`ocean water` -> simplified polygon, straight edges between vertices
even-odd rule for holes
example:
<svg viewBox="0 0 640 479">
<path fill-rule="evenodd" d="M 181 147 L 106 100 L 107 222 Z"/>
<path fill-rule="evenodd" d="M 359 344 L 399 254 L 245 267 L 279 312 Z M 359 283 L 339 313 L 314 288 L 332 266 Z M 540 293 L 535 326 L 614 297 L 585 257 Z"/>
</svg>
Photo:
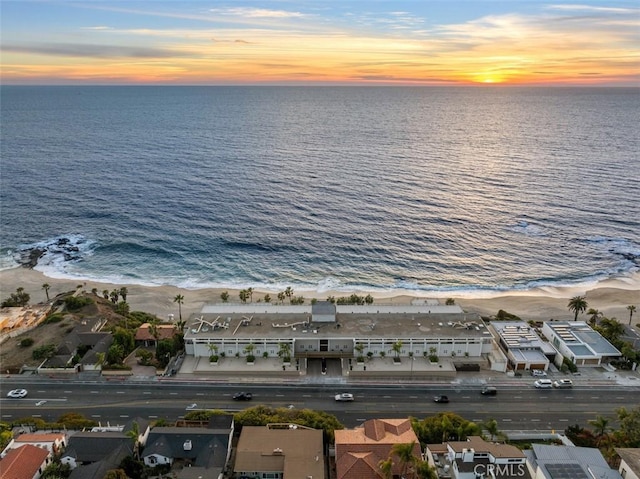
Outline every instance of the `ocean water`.
<svg viewBox="0 0 640 479">
<path fill-rule="evenodd" d="M 129 284 L 166 284 L 189 288 L 212 287 L 307 291 L 411 292 L 421 294 L 526 290 L 535 287 L 573 285 L 628 275 L 640 269 L 640 89 L 554 88 L 248 87 L 31 87 L 1 86 L 0 268 L 16 267 L 35 248 L 42 253 L 35 268 L 50 276 Z"/>
</svg>

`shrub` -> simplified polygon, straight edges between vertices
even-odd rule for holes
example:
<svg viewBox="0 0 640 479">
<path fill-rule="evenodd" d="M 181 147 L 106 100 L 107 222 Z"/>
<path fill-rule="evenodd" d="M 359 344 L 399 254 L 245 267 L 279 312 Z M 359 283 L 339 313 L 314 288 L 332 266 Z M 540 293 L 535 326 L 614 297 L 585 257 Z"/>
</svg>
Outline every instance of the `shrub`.
<svg viewBox="0 0 640 479">
<path fill-rule="evenodd" d="M 33 350 L 32 355 L 33 359 L 40 360 L 47 359 L 55 355 L 57 348 L 56 344 L 48 344 L 37 348 Z"/>
<path fill-rule="evenodd" d="M 34 344 L 34 340 L 31 338 L 22 338 L 24 339 L 20 340 L 19 345 L 20 347 L 25 348 L 32 346 Z"/>
<path fill-rule="evenodd" d="M 54 313 L 46 317 L 42 324 L 50 324 L 57 323 L 63 320 L 64 316 L 60 313 Z"/>
<path fill-rule="evenodd" d="M 64 299 L 66 308 L 70 311 L 76 311 L 89 304 L 93 304 L 94 300 L 88 297 L 78 296 L 71 296 Z"/>
</svg>

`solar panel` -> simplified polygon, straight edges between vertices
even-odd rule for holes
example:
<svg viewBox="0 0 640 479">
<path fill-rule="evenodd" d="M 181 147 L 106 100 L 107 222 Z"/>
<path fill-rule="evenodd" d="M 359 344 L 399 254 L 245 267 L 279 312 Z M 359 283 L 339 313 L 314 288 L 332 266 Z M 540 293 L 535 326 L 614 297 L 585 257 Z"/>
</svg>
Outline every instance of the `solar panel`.
<svg viewBox="0 0 640 479">
<path fill-rule="evenodd" d="M 552 479 L 589 479 L 589 476 L 585 472 L 581 466 L 577 464 L 558 463 L 554 464 L 546 464 L 545 466 L 550 475 Z"/>
</svg>

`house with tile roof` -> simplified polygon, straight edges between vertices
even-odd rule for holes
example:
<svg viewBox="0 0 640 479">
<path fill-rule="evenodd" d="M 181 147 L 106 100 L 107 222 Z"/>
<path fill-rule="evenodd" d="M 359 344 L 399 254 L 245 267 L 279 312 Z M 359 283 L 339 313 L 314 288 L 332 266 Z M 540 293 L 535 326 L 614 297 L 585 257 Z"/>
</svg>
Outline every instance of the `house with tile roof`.
<svg viewBox="0 0 640 479">
<path fill-rule="evenodd" d="M 54 455 L 60 452 L 65 448 L 68 439 L 66 433 L 23 433 L 11 440 L 0 456 L 3 458 L 10 449 L 15 449 L 27 444 L 30 444 L 37 447 L 47 449 L 50 453 Z"/>
<path fill-rule="evenodd" d="M 324 479 L 326 475 L 326 468 L 323 444 L 323 431 L 295 425 L 279 425 L 277 426 L 244 426 L 241 433 L 236 450 L 235 463 L 233 469 L 234 477 L 258 478 L 271 477 Z"/>
<path fill-rule="evenodd" d="M 419 441 L 411 426 L 410 419 L 373 419 L 365 422 L 360 427 L 335 431 L 335 456 L 337 479 L 381 479 L 383 475 L 378 464 L 382 461 L 388 459 L 394 445 L 414 443 L 413 453 L 415 457 L 422 458 L 422 454 Z M 402 466 L 398 461 L 394 461 L 392 475 L 400 475 Z"/>
<path fill-rule="evenodd" d="M 177 332 L 176 326 L 172 324 L 161 324 L 155 325 L 155 332 L 153 324 L 148 323 L 144 323 L 136 330 L 135 339 L 136 346 L 144 346 L 146 347 L 155 346 L 157 341 L 161 341 L 167 339 L 171 339 Z"/>
<path fill-rule="evenodd" d="M 534 477 L 529 471 L 524 453 L 513 445 L 490 442 L 478 436 L 471 436 L 465 441 L 451 441 L 441 444 L 429 444 L 426 448 L 426 459 L 431 466 L 436 468 L 439 477 L 443 478 L 462 479 L 493 478 L 498 479 L 530 479 Z"/>
<path fill-rule="evenodd" d="M 52 457 L 49 451 L 45 448 L 37 447 L 29 443 L 15 449 L 10 449 L 4 457 L 0 461 L 0 479 L 39 479 L 47 466 L 51 461 Z"/>
</svg>

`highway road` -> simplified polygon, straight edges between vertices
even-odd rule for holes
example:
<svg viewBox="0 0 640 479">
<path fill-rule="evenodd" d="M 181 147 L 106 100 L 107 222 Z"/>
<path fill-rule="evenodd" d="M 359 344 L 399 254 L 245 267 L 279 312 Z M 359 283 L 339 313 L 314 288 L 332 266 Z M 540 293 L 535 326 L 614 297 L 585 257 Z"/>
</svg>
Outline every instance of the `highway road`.
<svg viewBox="0 0 640 479">
<path fill-rule="evenodd" d="M 501 430 L 562 430 L 573 424 L 588 425 L 587 421 L 601 415 L 613 419 L 617 408 L 638 406 L 640 387 L 614 387 L 538 390 L 530 386 L 501 386 L 496 397 L 482 396 L 478 387 L 448 385 L 423 387 L 412 385 L 376 386 L 372 385 L 344 388 L 333 385 L 273 385 L 257 384 L 236 386 L 205 383 L 161 382 L 136 383 L 130 382 L 64 382 L 57 380 L 38 380 L 27 383 L 4 379 L 1 387 L 0 412 L 1 420 L 8 423 L 27 416 L 39 417 L 52 422 L 65 412 L 76 412 L 101 423 L 122 423 L 133 417 L 143 417 L 153 420 L 161 418 L 173 421 L 182 417 L 191 409 L 220 409 L 233 412 L 252 406 L 262 404 L 273 407 L 289 407 L 322 410 L 334 415 L 347 427 L 353 427 L 370 418 L 399 418 L 411 416 L 421 419 L 442 411 L 452 411 L 467 419 L 479 422 L 491 418 L 497 419 Z M 27 388 L 30 394 L 24 399 L 6 399 L 7 390 L 19 387 Z M 252 402 L 237 402 L 232 400 L 232 394 L 242 390 L 254 393 Z M 355 401 L 350 403 L 334 402 L 334 395 L 341 392 L 354 393 Z M 445 393 L 451 399 L 449 404 L 433 403 L 433 396 Z"/>
</svg>

